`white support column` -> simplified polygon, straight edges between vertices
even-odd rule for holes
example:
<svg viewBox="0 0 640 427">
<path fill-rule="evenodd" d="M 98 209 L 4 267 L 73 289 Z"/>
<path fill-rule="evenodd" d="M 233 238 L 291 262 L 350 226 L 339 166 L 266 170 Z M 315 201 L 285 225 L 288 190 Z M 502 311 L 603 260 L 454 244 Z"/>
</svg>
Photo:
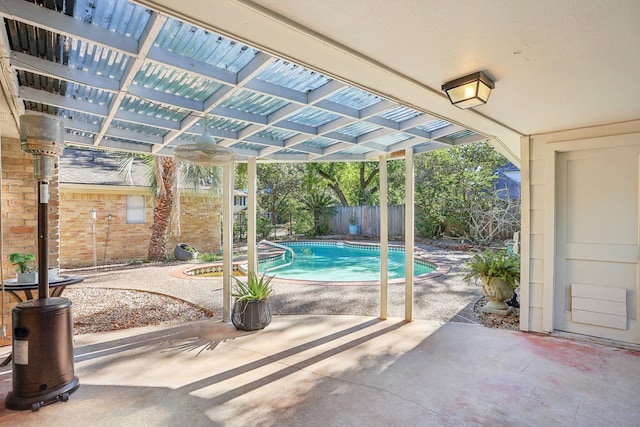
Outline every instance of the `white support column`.
<svg viewBox="0 0 640 427">
<path fill-rule="evenodd" d="M 414 239 L 415 235 L 414 224 L 414 175 L 413 148 L 408 148 L 405 152 L 405 247 L 405 321 L 412 321 L 413 307 L 414 269 Z"/>
<path fill-rule="evenodd" d="M 257 216 L 257 165 L 255 157 L 248 157 L 248 164 L 247 172 L 248 188 L 247 236 L 248 252 L 248 271 L 258 273 L 257 250 L 256 228 Z"/>
<path fill-rule="evenodd" d="M 386 155 L 379 156 L 379 167 L 380 189 L 379 197 L 380 205 L 380 283 L 381 287 L 380 294 L 380 320 L 386 320 L 388 316 L 388 193 L 387 170 L 387 162 Z"/>
<path fill-rule="evenodd" d="M 223 166 L 223 207 L 222 211 L 223 219 L 223 322 L 227 323 L 231 321 L 231 294 L 233 267 L 233 203 L 234 173 L 235 165 L 233 164 Z"/>
</svg>

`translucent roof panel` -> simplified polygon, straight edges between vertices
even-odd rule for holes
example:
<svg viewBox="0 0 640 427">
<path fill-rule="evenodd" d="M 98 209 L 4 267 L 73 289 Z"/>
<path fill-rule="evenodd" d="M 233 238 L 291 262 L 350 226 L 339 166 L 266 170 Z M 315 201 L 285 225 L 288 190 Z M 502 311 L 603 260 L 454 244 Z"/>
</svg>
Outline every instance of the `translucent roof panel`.
<svg viewBox="0 0 640 427">
<path fill-rule="evenodd" d="M 255 134 L 259 137 L 273 139 L 283 141 L 294 136 L 298 134 L 297 132 L 280 129 L 276 129 L 272 128 L 273 129 L 266 129 Z"/>
<path fill-rule="evenodd" d="M 365 122 L 356 122 L 344 127 L 337 130 L 338 133 L 341 133 L 349 136 L 356 137 L 360 136 L 373 131 L 377 130 L 381 128 L 379 125 L 371 123 Z"/>
<path fill-rule="evenodd" d="M 240 143 L 236 143 L 231 147 L 242 149 L 258 151 L 264 148 L 264 145 L 252 143 L 244 142 L 238 142 Z"/>
<path fill-rule="evenodd" d="M 188 110 L 176 108 L 171 108 L 165 105 L 157 103 L 153 103 L 143 99 L 134 97 L 126 97 L 121 104 L 121 110 L 130 112 L 134 112 L 146 115 L 147 116 L 169 120 L 175 122 L 180 122 L 191 114 Z"/>
<path fill-rule="evenodd" d="M 416 126 L 416 128 L 427 132 L 431 132 L 448 126 L 450 125 L 450 123 L 446 121 L 442 120 L 435 120 L 431 122 L 429 122 L 429 123 Z"/>
<path fill-rule="evenodd" d="M 151 15 L 150 11 L 143 7 L 127 1 L 107 1 L 109 2 L 90 0 L 76 0 L 71 4 L 74 4 L 73 16 L 77 19 L 132 38 L 135 40 L 139 40 L 147 25 Z"/>
<path fill-rule="evenodd" d="M 303 144 L 306 145 L 316 148 L 326 148 L 337 143 L 337 141 L 333 139 L 321 137 L 318 137 L 304 142 Z"/>
<path fill-rule="evenodd" d="M 130 61 L 130 57 L 120 52 L 102 47 L 93 43 L 88 43 L 81 40 L 70 38 L 72 39 L 68 39 L 70 47 L 68 51 L 68 65 L 73 68 L 86 71 L 99 76 L 105 76 L 116 79 L 121 79 Z"/>
<path fill-rule="evenodd" d="M 270 161 L 321 161 L 363 160 L 390 153 L 399 141 L 405 148 L 424 143 L 434 131 L 449 127 L 451 133 L 430 146 L 439 148 L 486 138 L 417 110 L 333 78 L 288 59 L 278 58 L 266 52 L 172 16 L 150 10 L 129 0 L 16 1 L 0 11 L 4 24 L 0 41 L 6 53 L 0 57 L 6 77 L 1 83 L 8 97 L 17 101 L 15 111 L 44 113 L 61 118 L 65 125 L 65 144 L 154 154 L 171 155 L 175 147 L 196 139 L 206 127 L 217 141 L 238 151 L 240 162 L 251 156 Z"/>
<path fill-rule="evenodd" d="M 289 121 L 315 127 L 334 121 L 341 117 L 340 115 L 322 110 L 311 107 L 306 107 L 295 115 L 289 118 Z"/>
<path fill-rule="evenodd" d="M 283 87 L 306 93 L 316 89 L 327 83 L 330 79 L 314 71 L 302 67 L 287 61 L 277 60 L 260 74 L 256 79 L 276 84 Z"/>
<path fill-rule="evenodd" d="M 169 18 L 154 43 L 161 49 L 181 55 L 236 73 L 245 67 L 259 51 L 237 42 L 192 25 L 181 22 L 173 18 Z"/>
<path fill-rule="evenodd" d="M 133 84 L 160 92 L 179 96 L 197 101 L 204 101 L 222 87 L 221 83 L 184 72 L 162 66 L 162 65 L 149 62 L 144 64 L 137 74 L 134 80 Z"/>
<path fill-rule="evenodd" d="M 168 131 L 159 128 L 132 123 L 122 121 L 114 120 L 111 124 L 113 128 L 116 128 L 129 131 L 136 132 L 140 132 L 149 135 L 164 136 Z"/>
<path fill-rule="evenodd" d="M 221 106 L 261 115 L 265 116 L 278 110 L 289 103 L 288 102 L 274 97 L 247 90 L 242 90 L 225 101 Z"/>
<path fill-rule="evenodd" d="M 329 97 L 328 100 L 341 105 L 358 110 L 361 110 L 382 101 L 382 98 L 370 93 L 354 87 L 349 87 Z"/>
<path fill-rule="evenodd" d="M 404 133 L 392 133 L 394 134 L 389 134 L 374 140 L 375 143 L 385 146 L 389 146 L 412 138 L 411 136 Z"/>
<path fill-rule="evenodd" d="M 421 113 L 411 108 L 403 106 L 399 106 L 383 113 L 379 115 L 380 117 L 399 123 L 404 121 L 421 115 Z"/>
</svg>

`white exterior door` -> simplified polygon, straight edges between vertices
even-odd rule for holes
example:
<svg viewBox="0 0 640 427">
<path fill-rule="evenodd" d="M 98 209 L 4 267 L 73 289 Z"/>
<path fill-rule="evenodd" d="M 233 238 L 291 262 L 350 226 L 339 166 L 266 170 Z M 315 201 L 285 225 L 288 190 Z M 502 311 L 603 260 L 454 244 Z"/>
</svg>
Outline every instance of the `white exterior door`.
<svg viewBox="0 0 640 427">
<path fill-rule="evenodd" d="M 640 343 L 640 334 L 638 326 L 639 286 L 639 208 L 640 144 L 556 153 L 556 249 L 554 299 L 554 329 L 632 343 Z"/>
</svg>

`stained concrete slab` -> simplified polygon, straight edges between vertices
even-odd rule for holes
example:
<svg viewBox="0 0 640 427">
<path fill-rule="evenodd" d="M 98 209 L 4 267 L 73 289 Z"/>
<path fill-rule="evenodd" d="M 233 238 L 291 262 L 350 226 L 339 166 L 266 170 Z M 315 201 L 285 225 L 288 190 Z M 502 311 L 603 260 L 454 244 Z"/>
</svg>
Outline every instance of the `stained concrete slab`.
<svg viewBox="0 0 640 427">
<path fill-rule="evenodd" d="M 637 426 L 640 418 L 640 352 L 536 334 L 486 328 L 478 325 L 420 320 L 408 323 L 396 318 L 383 321 L 373 317 L 304 315 L 300 316 L 276 316 L 266 330 L 248 333 L 236 331 L 231 325 L 212 320 L 171 327 L 150 327 L 75 336 L 76 370 L 82 386 L 68 400 L 43 407 L 37 412 L 8 410 L 0 406 L 0 423 L 19 426 L 112 426 L 116 425 L 191 426 L 353 426 L 570 425 L 587 426 L 596 425 Z M 11 366 L 0 369 L 0 400 L 11 388 Z"/>
</svg>

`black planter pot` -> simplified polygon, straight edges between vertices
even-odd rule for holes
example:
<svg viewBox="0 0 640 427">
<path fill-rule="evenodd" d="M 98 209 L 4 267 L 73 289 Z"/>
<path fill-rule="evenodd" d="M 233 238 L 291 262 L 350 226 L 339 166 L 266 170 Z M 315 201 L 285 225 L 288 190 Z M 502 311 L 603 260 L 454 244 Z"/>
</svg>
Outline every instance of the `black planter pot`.
<svg viewBox="0 0 640 427">
<path fill-rule="evenodd" d="M 183 243 L 179 243 L 174 250 L 174 256 L 176 260 L 183 261 L 195 260 L 198 256 L 197 249 L 194 252 L 186 250 L 185 247 L 190 247 L 195 249 L 193 246 Z"/>
<path fill-rule="evenodd" d="M 267 300 L 241 301 L 236 300 L 232 310 L 232 322 L 237 329 L 248 331 L 264 329 L 272 320 L 272 314 L 270 304 Z"/>
</svg>

